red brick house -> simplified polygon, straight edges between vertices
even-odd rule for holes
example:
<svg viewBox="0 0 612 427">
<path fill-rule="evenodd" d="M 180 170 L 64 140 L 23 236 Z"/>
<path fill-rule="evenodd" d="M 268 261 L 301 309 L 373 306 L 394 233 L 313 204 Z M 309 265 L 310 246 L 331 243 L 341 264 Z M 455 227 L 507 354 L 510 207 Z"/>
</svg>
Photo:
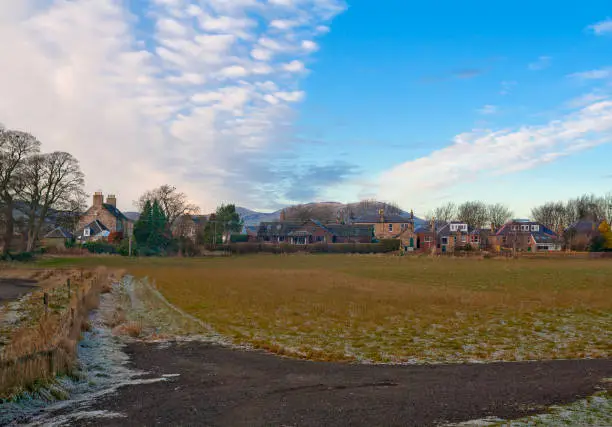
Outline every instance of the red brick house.
<svg viewBox="0 0 612 427">
<path fill-rule="evenodd" d="M 381 209 L 378 215 L 374 215 L 358 218 L 353 221 L 354 225 L 371 226 L 374 230 L 374 235 L 376 239 L 397 239 L 401 240 L 401 246 L 404 251 L 414 251 L 417 247 L 417 236 L 414 227 L 414 216 L 412 212 L 410 217 L 405 217 L 398 215 L 385 214 L 384 210 Z"/>
<path fill-rule="evenodd" d="M 89 241 L 102 232 L 114 233 L 118 233 L 123 236 L 127 236 L 131 234 L 133 230 L 133 222 L 128 219 L 116 206 L 117 202 L 115 195 L 109 195 L 105 204 L 103 195 L 100 191 L 93 194 L 93 205 L 80 217 L 75 235 L 79 241 Z"/>
</svg>

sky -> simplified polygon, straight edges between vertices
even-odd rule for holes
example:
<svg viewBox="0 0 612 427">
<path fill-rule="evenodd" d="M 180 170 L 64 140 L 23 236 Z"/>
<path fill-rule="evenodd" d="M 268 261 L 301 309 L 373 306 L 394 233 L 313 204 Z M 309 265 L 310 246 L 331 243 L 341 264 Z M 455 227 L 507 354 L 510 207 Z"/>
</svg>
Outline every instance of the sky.
<svg viewBox="0 0 612 427">
<path fill-rule="evenodd" d="M 437 2 L 339 0 L 0 0 L 0 123 L 8 128 L 29 131 L 41 141 L 44 151 L 65 150 L 77 157 L 86 176 L 86 190 L 117 194 L 119 208 L 131 210 L 140 193 L 166 183 L 177 186 L 206 212 L 225 202 L 264 211 L 289 204 L 313 201 L 353 202 L 368 197 L 393 202 L 422 216 L 440 204 L 470 200 L 507 204 L 517 216 L 528 217 L 531 207 L 546 201 L 567 199 L 585 193 L 603 194 L 612 190 L 612 6 L 608 0 L 582 1 L 581 6 L 559 1 Z"/>
</svg>

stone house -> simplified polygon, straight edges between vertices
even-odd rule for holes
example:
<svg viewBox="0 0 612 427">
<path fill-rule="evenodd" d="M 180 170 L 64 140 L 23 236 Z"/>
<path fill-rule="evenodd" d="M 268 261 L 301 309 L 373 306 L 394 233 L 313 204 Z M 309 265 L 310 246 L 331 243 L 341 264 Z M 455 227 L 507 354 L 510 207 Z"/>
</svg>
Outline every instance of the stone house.
<svg viewBox="0 0 612 427">
<path fill-rule="evenodd" d="M 43 246 L 48 247 L 60 248 L 60 249 L 65 247 L 67 242 L 73 239 L 74 237 L 72 233 L 62 227 L 57 227 L 51 231 L 44 236 L 42 242 Z"/>
<path fill-rule="evenodd" d="M 555 232 L 542 224 L 536 222 L 525 220 L 512 220 L 502 226 L 494 235 L 489 236 L 489 243 L 498 251 L 502 249 L 511 250 L 515 250 L 519 252 L 560 251 L 562 248 L 562 240 Z"/>
<path fill-rule="evenodd" d="M 353 224 L 357 225 L 373 227 L 375 239 L 397 239 L 401 240 L 401 246 L 404 251 L 414 251 L 417 247 L 417 237 L 414 226 L 414 217 L 413 212 L 408 218 L 400 215 L 391 214 L 387 214 L 381 209 L 378 215 L 372 215 L 359 218 L 353 220 Z"/>
<path fill-rule="evenodd" d="M 209 218 L 209 215 L 183 215 L 176 219 L 176 220 L 172 226 L 172 232 L 175 237 L 183 236 L 195 242 L 197 241 L 197 236 L 202 234 L 203 231 Z"/>
<path fill-rule="evenodd" d="M 84 241 L 91 240 L 100 233 L 100 229 L 109 233 L 119 233 L 123 238 L 131 235 L 133 228 L 133 222 L 126 217 L 116 206 L 117 202 L 115 195 L 109 195 L 104 204 L 104 196 L 100 191 L 93 194 L 93 204 L 81 216 L 78 222 L 76 235 L 79 240 Z"/>
</svg>

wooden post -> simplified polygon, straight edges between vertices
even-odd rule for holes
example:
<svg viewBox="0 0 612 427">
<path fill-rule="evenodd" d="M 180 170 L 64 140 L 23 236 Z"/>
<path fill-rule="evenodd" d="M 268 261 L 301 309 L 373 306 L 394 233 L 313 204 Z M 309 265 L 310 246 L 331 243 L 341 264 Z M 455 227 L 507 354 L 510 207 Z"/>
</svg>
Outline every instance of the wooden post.
<svg viewBox="0 0 612 427">
<path fill-rule="evenodd" d="M 71 291 L 71 287 L 70 278 L 67 279 L 67 284 L 68 296 L 70 299 Z"/>
<path fill-rule="evenodd" d="M 48 310 L 49 300 L 49 296 L 47 292 L 46 291 L 43 295 L 43 303 L 45 308 L 45 312 L 46 314 Z"/>
</svg>

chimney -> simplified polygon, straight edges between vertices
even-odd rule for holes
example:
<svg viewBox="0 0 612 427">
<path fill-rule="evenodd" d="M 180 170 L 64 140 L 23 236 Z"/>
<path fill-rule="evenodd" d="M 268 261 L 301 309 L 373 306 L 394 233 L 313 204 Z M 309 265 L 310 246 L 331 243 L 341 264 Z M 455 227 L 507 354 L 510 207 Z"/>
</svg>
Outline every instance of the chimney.
<svg viewBox="0 0 612 427">
<path fill-rule="evenodd" d="M 115 207 L 116 207 L 117 203 L 116 197 L 114 194 L 110 194 L 107 196 L 107 200 L 106 203 Z"/>
<path fill-rule="evenodd" d="M 381 223 L 384 223 L 385 222 L 384 213 L 385 212 L 384 209 L 379 209 L 379 218 Z"/>
<path fill-rule="evenodd" d="M 103 203 L 103 193 L 99 191 L 97 192 L 95 192 L 93 196 L 93 206 L 96 207 L 101 207 Z"/>
</svg>

